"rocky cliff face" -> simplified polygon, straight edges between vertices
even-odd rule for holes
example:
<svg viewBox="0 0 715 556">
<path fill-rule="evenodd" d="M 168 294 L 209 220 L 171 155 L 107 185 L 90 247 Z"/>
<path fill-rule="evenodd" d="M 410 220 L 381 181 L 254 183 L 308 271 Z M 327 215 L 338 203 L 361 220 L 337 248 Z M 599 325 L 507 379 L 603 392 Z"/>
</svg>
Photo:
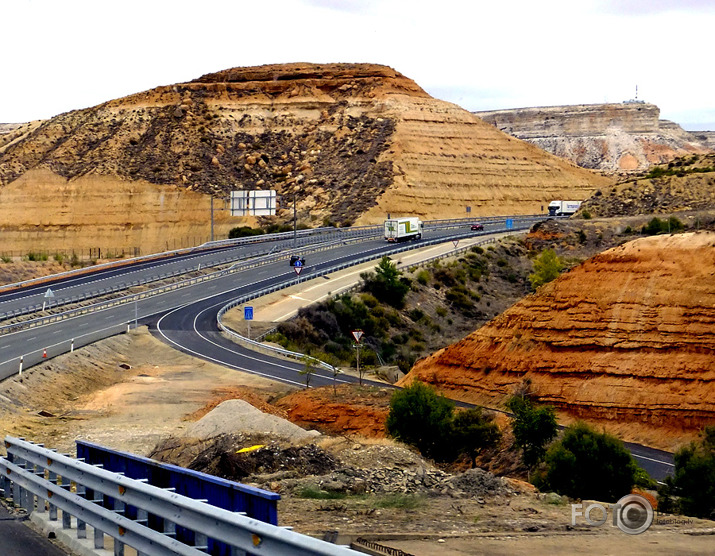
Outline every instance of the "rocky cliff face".
<svg viewBox="0 0 715 556">
<path fill-rule="evenodd" d="M 602 253 L 545 286 L 464 339 L 418 362 L 402 382 L 421 380 L 433 384 L 453 398 L 491 405 L 502 401 L 518 389 L 528 385 L 540 401 L 554 405 L 565 414 L 578 418 L 599 419 L 614 425 L 639 425 L 694 431 L 715 420 L 715 232 L 704 232 L 642 238 Z"/>
<path fill-rule="evenodd" d="M 690 133 L 700 142 L 705 145 L 711 150 L 715 150 L 715 131 L 692 131 L 688 133 Z"/>
<path fill-rule="evenodd" d="M 483 120 L 516 137 L 528 141 L 553 154 L 568 159 L 582 167 L 613 173 L 643 171 L 655 164 L 664 163 L 684 154 L 708 152 L 712 147 L 676 124 L 666 120 L 659 120 L 660 109 L 652 104 L 637 102 L 626 103 L 560 106 L 477 112 Z"/>
<path fill-rule="evenodd" d="M 296 197 L 299 219 L 306 224 L 379 222 L 388 214 L 417 214 L 427 218 L 464 216 L 466 206 L 472 206 L 472 215 L 538 212 L 552 197 L 584 198 L 608 181 L 504 134 L 459 107 L 431 98 L 417 84 L 388 67 L 365 64 L 291 64 L 226 70 L 186 83 L 161 87 L 14 130 L 0 138 L 0 226 L 6 245 L 49 248 L 103 241 L 142 246 L 144 251 L 165 247 L 167 238 L 190 238 L 208 230 L 208 196 L 225 197 L 233 189 L 276 189 L 289 208 Z M 217 214 L 219 234 L 242 222 Z M 87 219 L 87 213 L 104 214 L 102 219 Z M 286 207 L 281 217 L 287 219 L 290 211 Z"/>
</svg>

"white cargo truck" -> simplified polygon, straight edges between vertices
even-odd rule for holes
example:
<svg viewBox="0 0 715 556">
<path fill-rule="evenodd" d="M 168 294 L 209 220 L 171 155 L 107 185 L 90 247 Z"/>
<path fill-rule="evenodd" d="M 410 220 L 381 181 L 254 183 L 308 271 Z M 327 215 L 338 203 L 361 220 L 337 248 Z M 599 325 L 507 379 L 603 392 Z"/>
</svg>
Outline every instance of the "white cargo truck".
<svg viewBox="0 0 715 556">
<path fill-rule="evenodd" d="M 385 239 L 390 242 L 395 242 L 404 241 L 409 239 L 414 240 L 418 240 L 422 237 L 423 227 L 423 222 L 417 217 L 402 217 L 398 218 L 387 219 L 384 224 L 384 231 Z"/>
<path fill-rule="evenodd" d="M 548 207 L 549 216 L 568 216 L 572 215 L 577 212 L 582 202 L 583 201 L 568 201 L 554 200 L 556 201 L 551 201 Z"/>
</svg>

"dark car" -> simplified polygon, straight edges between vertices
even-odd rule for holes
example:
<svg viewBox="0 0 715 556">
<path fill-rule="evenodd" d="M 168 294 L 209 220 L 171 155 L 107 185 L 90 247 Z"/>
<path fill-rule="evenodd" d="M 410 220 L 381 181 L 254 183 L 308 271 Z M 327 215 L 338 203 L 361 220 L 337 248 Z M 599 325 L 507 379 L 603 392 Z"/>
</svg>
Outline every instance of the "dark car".
<svg viewBox="0 0 715 556">
<path fill-rule="evenodd" d="M 300 267 L 305 266 L 305 259 L 300 257 L 296 255 L 292 255 L 290 259 L 290 266 L 293 267 L 298 266 Z"/>
<path fill-rule="evenodd" d="M 476 223 L 471 225 L 471 230 L 474 231 L 480 231 L 484 230 L 484 226 L 482 224 Z"/>
</svg>

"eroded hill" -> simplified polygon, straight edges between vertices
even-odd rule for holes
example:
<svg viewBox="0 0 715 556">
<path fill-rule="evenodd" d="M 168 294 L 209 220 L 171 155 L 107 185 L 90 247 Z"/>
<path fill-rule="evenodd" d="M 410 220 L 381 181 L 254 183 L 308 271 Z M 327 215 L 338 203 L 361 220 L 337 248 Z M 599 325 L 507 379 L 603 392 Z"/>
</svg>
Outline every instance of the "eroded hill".
<svg viewBox="0 0 715 556">
<path fill-rule="evenodd" d="M 458 106 L 431 98 L 416 83 L 390 68 L 368 64 L 290 64 L 226 70 L 186 83 L 164 86 L 13 130 L 0 144 L 0 221 L 6 249 L 39 248 L 139 246 L 143 252 L 194 243 L 209 234 L 209 196 L 224 197 L 232 190 L 249 188 L 274 189 L 284 196 L 282 217 L 287 219 L 295 196 L 300 220 L 308 224 L 380 222 L 387 213 L 418 214 L 427 218 L 463 216 L 468 205 L 472 214 L 537 213 L 551 198 L 583 198 L 610 181 L 543 152 L 534 146 L 505 135 Z M 221 211 L 216 214 L 218 233 L 224 233 L 237 222 Z"/>
<path fill-rule="evenodd" d="M 679 156 L 695 153 L 710 153 L 712 148 L 706 135 L 687 132 L 673 122 L 659 119 L 660 109 L 655 105 L 638 101 L 620 103 L 575 105 L 526 108 L 479 112 L 475 113 L 487 122 L 516 137 L 530 142 L 551 153 L 571 161 L 585 168 L 595 169 L 608 173 L 629 173 L 643 171 L 656 164 L 666 163 Z"/>
<path fill-rule="evenodd" d="M 600 419 L 615 426 L 645 425 L 648 429 L 695 430 L 715 420 L 715 232 L 700 232 L 638 239 L 595 256 L 518 303 L 466 338 L 418 362 L 403 381 L 421 380 L 436 385 L 450 397 L 490 405 L 501 402 L 519 389 L 529 388 L 539 400 L 552 404 L 571 417 Z"/>
</svg>

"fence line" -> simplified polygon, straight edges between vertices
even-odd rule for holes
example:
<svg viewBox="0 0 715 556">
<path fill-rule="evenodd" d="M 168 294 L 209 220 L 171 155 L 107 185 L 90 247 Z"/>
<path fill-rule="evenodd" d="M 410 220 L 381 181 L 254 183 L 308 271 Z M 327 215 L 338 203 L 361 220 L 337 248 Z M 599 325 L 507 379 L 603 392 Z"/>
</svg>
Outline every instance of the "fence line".
<svg viewBox="0 0 715 556">
<path fill-rule="evenodd" d="M 261 554 L 296 556 L 321 555 L 349 556 L 359 554 L 349 548 L 332 544 L 226 510 L 174 493 L 172 489 L 164 489 L 109 471 L 20 439 L 7 436 L 5 440 L 8 456 L 0 459 L 0 482 L 5 498 L 10 498 L 31 513 L 48 511 L 50 521 L 57 521 L 61 512 L 63 529 L 76 529 L 77 539 L 87 539 L 87 526 L 93 527 L 94 549 L 104 549 L 105 535 L 114 539 L 114 555 L 124 554 L 124 546 L 134 547 L 141 556 L 205 556 L 210 539 L 231 546 L 235 555 Z M 178 527 L 193 532 L 193 545 L 186 544 L 175 538 Z M 125 511 L 130 508 L 136 512 L 137 519 L 126 518 Z M 149 527 L 149 522 L 160 523 L 159 531 Z"/>
</svg>

